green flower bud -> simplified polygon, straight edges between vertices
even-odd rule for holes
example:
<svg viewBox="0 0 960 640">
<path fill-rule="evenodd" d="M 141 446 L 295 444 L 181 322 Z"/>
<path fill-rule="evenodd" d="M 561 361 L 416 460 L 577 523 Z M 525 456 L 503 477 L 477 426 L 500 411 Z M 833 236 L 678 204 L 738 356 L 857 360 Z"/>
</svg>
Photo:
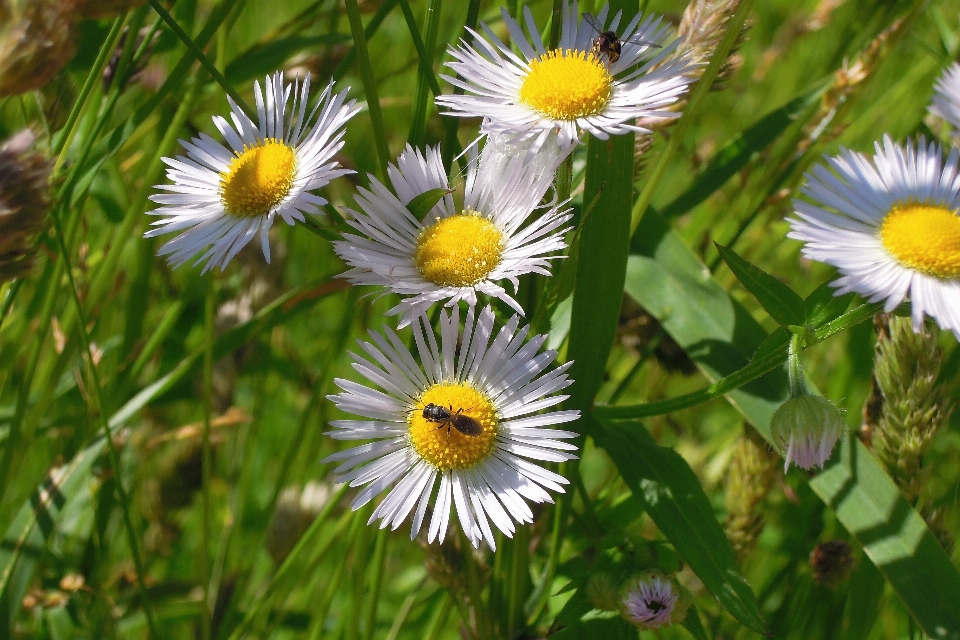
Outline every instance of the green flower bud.
<svg viewBox="0 0 960 640">
<path fill-rule="evenodd" d="M 822 468 L 830 456 L 837 441 L 844 429 L 844 422 L 838 409 L 827 399 L 821 396 L 803 394 L 787 400 L 775 413 L 771 420 L 771 434 L 785 456 L 784 472 L 788 469 L 791 462 L 804 469 L 809 470 L 815 467 Z"/>
</svg>

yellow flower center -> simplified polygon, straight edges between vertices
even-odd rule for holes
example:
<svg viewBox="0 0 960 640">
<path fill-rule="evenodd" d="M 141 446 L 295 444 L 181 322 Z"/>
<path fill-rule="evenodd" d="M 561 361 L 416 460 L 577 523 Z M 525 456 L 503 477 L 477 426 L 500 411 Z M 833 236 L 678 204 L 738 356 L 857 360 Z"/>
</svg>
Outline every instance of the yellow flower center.
<svg viewBox="0 0 960 640">
<path fill-rule="evenodd" d="M 542 114 L 557 120 L 572 120 L 601 113 L 611 99 L 613 79 L 604 63 L 591 52 L 572 50 L 561 51 L 557 48 L 530 62 L 531 69 L 524 80 L 519 93 L 520 101 Z"/>
<path fill-rule="evenodd" d="M 899 204 L 892 207 L 884 219 L 880 229 L 880 236 L 883 245 L 900 264 L 926 274 L 943 278 L 960 278 L 960 218 L 957 213 L 939 205 L 913 204 Z"/>
<path fill-rule="evenodd" d="M 499 264 L 504 247 L 504 236 L 495 224 L 474 211 L 466 210 L 462 214 L 439 219 L 420 233 L 415 253 L 415 262 L 418 269 L 426 280 L 442 286 L 471 286 L 482 280 Z"/>
<path fill-rule="evenodd" d="M 232 160 L 227 171 L 220 174 L 220 192 L 221 200 L 227 212 L 238 217 L 246 218 L 264 215 L 281 202 L 289 192 L 294 180 L 296 168 L 296 158 L 294 150 L 281 141 L 269 138 L 259 145 L 245 148 L 243 153 Z"/>
<path fill-rule="evenodd" d="M 410 442 L 419 456 L 438 469 L 442 470 L 472 468 L 488 456 L 494 447 L 498 422 L 493 404 L 483 393 L 465 383 L 438 383 L 424 391 L 415 410 L 410 413 L 408 418 Z M 423 409 L 430 403 L 443 408 L 451 416 L 464 416 L 478 423 L 483 429 L 478 435 L 466 435 L 459 430 L 456 422 L 429 420 L 423 416 Z"/>
</svg>

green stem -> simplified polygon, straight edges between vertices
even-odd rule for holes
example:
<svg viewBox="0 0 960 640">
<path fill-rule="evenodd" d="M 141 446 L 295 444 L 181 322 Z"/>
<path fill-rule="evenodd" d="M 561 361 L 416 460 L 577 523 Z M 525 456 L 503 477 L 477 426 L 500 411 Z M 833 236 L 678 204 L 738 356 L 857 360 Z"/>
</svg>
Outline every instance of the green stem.
<svg viewBox="0 0 960 640">
<path fill-rule="evenodd" d="M 401 7 L 419 59 L 418 78 L 415 86 L 410 128 L 408 136 L 408 143 L 415 147 L 423 146 L 425 137 L 427 112 L 430 105 L 428 89 L 435 96 L 440 95 L 440 88 L 432 68 L 433 52 L 435 48 L 442 0 L 429 0 L 424 27 L 424 35 L 422 40 L 408 0 L 400 0 Z"/>
<path fill-rule="evenodd" d="M 56 177 L 66 157 L 66 153 L 78 130 L 77 123 L 89 96 L 96 83 L 102 79 L 103 70 L 115 49 L 122 30 L 123 18 L 119 16 L 114 22 L 82 87 L 79 94 L 72 107 L 62 131 L 66 133 L 54 143 L 52 151 L 58 155 L 52 174 Z"/>
<path fill-rule="evenodd" d="M 553 520 L 551 532 L 550 554 L 545 567 L 541 584 L 537 586 L 539 596 L 532 613 L 527 620 L 529 626 L 534 626 L 547 609 L 552 592 L 552 585 L 556 572 L 561 548 L 566 530 L 566 522 L 570 507 L 570 493 L 563 493 L 558 496 L 557 501 L 553 509 Z M 572 465 L 571 462 L 564 462 L 559 465 L 558 473 L 566 477 L 570 476 L 569 470 Z M 574 467 L 575 474 L 579 473 L 578 467 Z"/>
<path fill-rule="evenodd" d="M 469 602 L 465 612 L 474 619 L 467 619 L 463 621 L 468 629 L 473 628 L 476 640 L 487 640 L 492 638 L 488 624 L 489 620 L 482 598 L 482 587 L 478 564 L 472 545 L 464 533 L 460 529 L 460 542 L 464 560 Z"/>
<path fill-rule="evenodd" d="M 423 640 L 437 640 L 445 624 L 453 605 L 453 599 L 448 592 L 444 591 L 441 596 L 441 600 L 437 604 L 434 609 L 434 613 L 429 622 L 423 634 Z"/>
<path fill-rule="evenodd" d="M 459 148 L 458 131 L 461 118 L 457 117 L 447 117 L 445 121 L 445 140 L 441 150 L 442 162 L 446 173 L 449 174 L 456 148 Z M 467 29 L 476 29 L 479 17 L 480 0 L 469 0 L 465 22 L 461 34 L 461 40 L 468 44 L 473 41 L 473 36 Z M 462 95 L 465 91 L 459 87 L 455 87 L 453 94 Z"/>
<path fill-rule="evenodd" d="M 793 334 L 790 340 L 787 357 L 789 385 L 791 393 L 791 397 L 797 397 L 808 394 L 800 359 L 800 354 L 802 351 L 801 342 L 802 336 L 799 334 Z"/>
<path fill-rule="evenodd" d="M 205 347 L 203 371 L 203 399 L 202 403 L 203 417 L 202 448 L 202 538 L 200 560 L 201 584 L 204 596 L 202 616 L 202 640 L 210 640 L 211 636 L 213 604 L 210 600 L 210 576 L 211 502 L 210 487 L 213 470 L 210 437 L 213 388 L 212 382 L 214 354 L 217 287 L 216 272 L 209 281 L 205 304 Z"/>
<path fill-rule="evenodd" d="M 377 92 L 376 83 L 372 67 L 357 0 L 345 0 L 345 4 L 360 68 L 362 82 L 373 129 L 374 139 L 381 171 L 381 179 L 386 180 L 390 154 L 387 142 L 387 137 Z"/>
<path fill-rule="evenodd" d="M 319 640 L 323 634 L 325 622 L 334 598 L 339 591 L 339 587 L 345 572 L 346 563 L 342 562 L 336 562 L 334 572 L 330 578 L 322 599 L 319 603 L 313 617 L 314 620 L 310 636 L 310 640 Z"/>
<path fill-rule="evenodd" d="M 93 391 L 98 405 L 95 409 L 98 414 L 106 438 L 111 466 L 115 475 L 115 485 L 120 503 L 125 527 L 137 575 L 138 590 L 143 601 L 143 608 L 151 638 L 159 638 L 144 578 L 144 567 L 140 553 L 139 545 L 130 514 L 130 503 L 129 496 L 123 485 L 120 460 L 107 417 L 107 412 L 103 397 L 99 375 L 91 347 L 91 341 L 86 329 L 83 309 L 73 275 L 65 242 L 58 208 L 54 208 L 51 215 L 59 249 L 78 318 L 81 337 L 90 368 Z"/>
<path fill-rule="evenodd" d="M 368 600 L 363 637 L 364 640 L 373 640 L 376 623 L 376 614 L 380 591 L 382 586 L 388 538 L 388 531 L 384 529 L 379 529 L 376 535 L 373 557 L 369 569 L 372 573 L 371 584 L 368 594 Z"/>
<path fill-rule="evenodd" d="M 328 519 L 331 513 L 337 506 L 349 487 L 345 483 L 330 499 L 324 508 L 300 539 L 281 565 L 274 574 L 267 586 L 254 600 L 255 605 L 248 610 L 240 624 L 238 624 L 229 637 L 230 640 L 238 640 L 246 634 L 251 625 L 260 615 L 263 610 L 271 600 L 288 574 L 301 569 L 304 560 L 303 556 L 308 550 L 315 551 L 316 540 L 321 532 L 328 526 Z M 331 542 L 338 537 L 347 523 L 358 518 L 350 512 L 346 512 L 334 529 L 335 535 L 331 537 Z"/>
<path fill-rule="evenodd" d="M 787 352 L 784 345 L 780 348 L 774 349 L 742 368 L 701 390 L 661 401 L 622 406 L 595 405 L 591 411 L 596 418 L 614 419 L 632 419 L 667 414 L 714 399 L 742 386 L 781 366 L 787 360 Z M 813 333 L 812 339 L 808 340 L 808 346 L 819 343 L 836 334 L 871 318 L 883 308 L 881 303 L 875 304 L 863 304 L 832 321 L 823 325 Z"/>
<path fill-rule="evenodd" d="M 221 87 L 253 122 L 258 122 L 258 114 L 250 108 L 239 94 L 227 81 L 217 68 L 207 57 L 202 50 L 166 10 L 158 0 L 149 0 L 150 4 L 179 39 L 186 45 L 188 49 Z"/>
</svg>

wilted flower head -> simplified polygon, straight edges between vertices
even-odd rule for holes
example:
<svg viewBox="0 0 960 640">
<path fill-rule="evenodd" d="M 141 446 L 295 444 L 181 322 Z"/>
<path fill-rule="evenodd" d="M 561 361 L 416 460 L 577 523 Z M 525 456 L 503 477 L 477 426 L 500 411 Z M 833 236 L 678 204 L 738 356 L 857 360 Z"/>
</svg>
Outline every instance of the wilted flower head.
<svg viewBox="0 0 960 640">
<path fill-rule="evenodd" d="M 0 0 L 0 97 L 20 94 L 43 86 L 59 72 L 73 56 L 75 49 L 73 41 L 74 31 L 74 2 L 70 0 Z"/>
<path fill-rule="evenodd" d="M 955 63 L 945 69 L 935 84 L 935 91 L 929 111 L 950 123 L 954 127 L 960 130 L 960 63 Z"/>
<path fill-rule="evenodd" d="M 49 164 L 43 154 L 29 150 L 34 136 L 26 130 L 11 139 L 0 148 L 0 283 L 25 275 L 31 267 L 36 247 L 36 236 L 45 226 L 49 205 L 47 184 L 50 170 Z"/>
<path fill-rule="evenodd" d="M 655 629 L 682 620 L 689 602 L 673 579 L 657 572 L 648 572 L 632 579 L 624 586 L 621 597 L 621 612 L 625 619 L 641 629 Z"/>
<path fill-rule="evenodd" d="M 838 409 L 827 399 L 821 396 L 803 394 L 789 399 L 775 412 L 771 420 L 771 434 L 785 456 L 784 472 L 788 469 L 791 462 L 806 470 L 823 466 L 830 457 L 834 447 L 844 428 L 843 419 Z"/>
<path fill-rule="evenodd" d="M 850 544 L 843 540 L 836 539 L 819 543 L 810 554 L 810 564 L 816 581 L 827 586 L 835 586 L 849 576 L 854 561 Z"/>
</svg>

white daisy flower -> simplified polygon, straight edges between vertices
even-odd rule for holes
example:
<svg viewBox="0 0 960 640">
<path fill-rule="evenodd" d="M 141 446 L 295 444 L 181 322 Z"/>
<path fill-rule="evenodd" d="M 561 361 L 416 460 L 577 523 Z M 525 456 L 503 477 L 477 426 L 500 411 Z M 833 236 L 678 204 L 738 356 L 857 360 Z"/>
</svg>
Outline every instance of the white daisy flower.
<svg viewBox="0 0 960 640">
<path fill-rule="evenodd" d="M 531 141 L 531 153 L 535 153 L 553 132 L 558 132 L 557 143 L 567 149 L 584 130 L 601 139 L 628 132 L 651 133 L 634 122 L 641 117 L 677 117 L 679 113 L 663 110 L 678 101 L 692 81 L 691 64 L 685 56 L 672 57 L 680 40 L 671 38 L 661 18 L 636 16 L 620 31 L 620 11 L 607 23 L 607 6 L 592 20 L 579 21 L 577 3 L 564 2 L 559 47 L 547 51 L 528 7 L 523 7 L 528 37 L 517 22 L 503 8 L 502 17 L 520 56 L 494 35 L 486 23 L 481 26 L 487 38 L 475 33 L 475 45 L 462 44 L 448 51 L 455 60 L 447 64 L 460 78 L 441 76 L 450 83 L 467 93 L 437 96 L 436 103 L 450 109 L 447 115 L 486 118 L 481 128 L 484 133 L 502 133 L 519 140 Z M 621 34 L 611 51 L 600 30 Z"/>
<path fill-rule="evenodd" d="M 567 479 L 528 460 L 558 462 L 574 459 L 575 445 L 561 441 L 578 435 L 550 427 L 578 419 L 580 411 L 566 410 L 535 414 L 568 398 L 554 393 L 573 383 L 565 374 L 571 362 L 545 373 L 557 354 L 554 350 L 536 354 L 547 338 L 540 334 L 525 342 L 529 327 L 518 330 L 518 316 L 511 318 L 494 337 L 494 315 L 488 305 L 474 324 L 474 307 L 468 310 L 458 355 L 459 307 L 441 311 L 440 345 L 423 315 L 412 326 L 421 364 L 417 362 L 395 333 L 385 326 L 385 336 L 371 332 L 373 343 L 359 342 L 370 361 L 351 353 L 356 371 L 383 391 L 342 379 L 335 380 L 343 392 L 329 397 L 340 409 L 369 419 L 331 421 L 333 439 L 375 441 L 330 455 L 324 461 L 344 461 L 335 471 L 338 482 L 349 482 L 351 486 L 367 485 L 351 503 L 357 509 L 391 486 L 389 493 L 373 512 L 369 522 L 380 519 L 380 527 L 396 529 L 413 512 L 411 539 L 418 534 L 437 484 L 427 541 L 444 540 L 448 528 L 451 508 L 455 507 L 460 526 L 475 547 L 483 538 L 492 550 L 496 548 L 490 523 L 510 538 L 515 530 L 514 522 L 531 523 L 534 517 L 526 502 L 553 502 L 546 489 L 563 493 Z"/>
<path fill-rule="evenodd" d="M 897 145 L 886 135 L 882 145 L 876 143 L 876 155 L 872 157 L 842 149 L 840 156 L 827 158 L 830 167 L 818 166 L 809 173 L 802 192 L 815 202 L 793 201 L 797 217 L 790 220 L 792 231 L 787 236 L 804 242 L 803 255 L 836 266 L 842 275 L 834 283 L 837 295 L 854 291 L 874 302 L 885 300 L 885 310 L 890 313 L 910 294 L 914 331 L 920 331 L 925 316 L 932 316 L 941 327 L 960 335 L 960 179 L 958 175 L 958 149 L 953 149 L 944 164 L 939 146 L 920 139 L 917 144 Z"/>
<path fill-rule="evenodd" d="M 284 85 L 282 72 L 266 78 L 266 93 L 256 81 L 255 88 L 259 125 L 250 120 L 230 98 L 232 126 L 224 117 L 214 116 L 214 123 L 229 145 L 229 149 L 204 133 L 188 142 L 180 140 L 188 155 L 161 159 L 168 165 L 167 178 L 174 183 L 156 187 L 168 192 L 151 196 L 151 200 L 163 206 L 148 213 L 164 218 L 153 223 L 157 228 L 146 232 L 145 237 L 181 232 L 158 250 L 175 267 L 198 255 L 195 265 L 205 261 L 204 272 L 217 265 L 222 269 L 259 231 L 263 255 L 270 262 L 268 232 L 277 215 L 290 225 L 304 220 L 304 214 L 318 214 L 327 200 L 309 192 L 327 185 L 331 179 L 353 172 L 343 168 L 332 158 L 343 146 L 344 125 L 359 111 L 354 100 L 346 101 L 346 90 L 334 95 L 332 83 L 324 89 L 312 110 L 307 113 L 310 78 Z"/>
<path fill-rule="evenodd" d="M 960 63 L 955 63 L 944 70 L 936 82 L 934 96 L 928 111 L 950 123 L 955 129 L 960 129 Z"/>
<path fill-rule="evenodd" d="M 400 329 L 439 300 L 452 307 L 462 300 L 471 306 L 477 305 L 477 292 L 501 299 L 522 315 L 523 309 L 497 281 L 509 280 L 516 291 L 519 276 L 529 273 L 549 274 L 549 259 L 561 256 L 547 255 L 565 249 L 563 235 L 570 227 L 564 226 L 573 216 L 563 203 L 539 204 L 552 185 L 555 170 L 563 158 L 556 146 L 525 161 L 523 153 L 490 138 L 477 161 L 469 163 L 462 206 L 455 205 L 453 195 L 447 194 L 419 221 L 406 207 L 417 196 L 434 189 L 449 189 L 438 147 L 428 148 L 425 154 L 408 146 L 388 172 L 393 192 L 371 176 L 371 190 L 360 188 L 356 199 L 363 213 L 345 209 L 346 222 L 361 235 L 346 233 L 342 241 L 333 242 L 335 250 L 352 268 L 342 276 L 354 284 L 383 286 L 405 298 L 387 313 L 401 315 Z M 543 213 L 528 222 L 538 208 Z"/>
</svg>

